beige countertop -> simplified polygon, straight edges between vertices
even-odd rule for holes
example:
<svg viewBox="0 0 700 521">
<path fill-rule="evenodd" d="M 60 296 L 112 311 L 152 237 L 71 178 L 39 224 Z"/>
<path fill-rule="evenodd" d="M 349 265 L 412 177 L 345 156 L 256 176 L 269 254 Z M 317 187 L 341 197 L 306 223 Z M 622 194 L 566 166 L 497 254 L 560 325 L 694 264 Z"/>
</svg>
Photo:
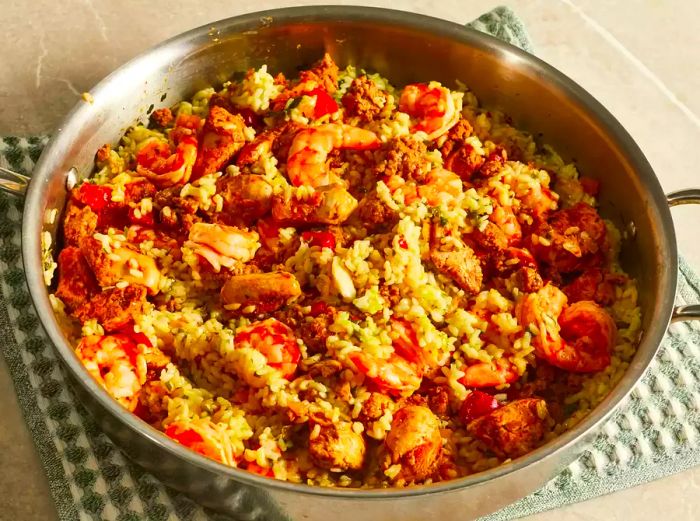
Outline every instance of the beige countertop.
<svg viewBox="0 0 700 521">
<path fill-rule="evenodd" d="M 304 3 L 350 3 L 383 6 L 423 13 L 463 23 L 499 4 L 508 4 L 524 19 L 534 41 L 538 55 L 577 81 L 609 108 L 635 138 L 647 156 L 666 190 L 700 185 L 700 95 L 700 1 L 694 0 L 484 0 L 475 3 L 464 0 L 409 0 L 346 2 L 308 1 Z M 297 4 L 287 0 L 211 0 L 204 2 L 193 0 L 110 1 L 106 0 L 22 1 L 0 0 L 0 25 L 3 29 L 3 48 L 0 54 L 0 135 L 49 133 L 84 92 L 117 66 L 164 38 L 206 23 L 245 12 Z M 57 518 L 41 466 L 17 403 L 4 361 L 0 363 L 0 520 L 49 521 Z M 528 518 L 533 521 L 696 519 L 700 501 L 700 467 L 668 478 Z M 673 209 L 681 251 L 693 266 L 700 267 L 700 242 L 697 236 L 698 209 L 686 208 Z"/>
</svg>

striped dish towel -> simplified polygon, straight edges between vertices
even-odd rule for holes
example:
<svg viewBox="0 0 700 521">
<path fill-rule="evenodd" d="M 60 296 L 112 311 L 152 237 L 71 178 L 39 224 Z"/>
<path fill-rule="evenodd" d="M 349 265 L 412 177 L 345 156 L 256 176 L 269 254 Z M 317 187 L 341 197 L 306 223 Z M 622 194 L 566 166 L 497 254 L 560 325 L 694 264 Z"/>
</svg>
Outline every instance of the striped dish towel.
<svg viewBox="0 0 700 521">
<path fill-rule="evenodd" d="M 161 483 L 125 458 L 95 424 L 70 391 L 62 368 L 40 325 L 32 306 L 25 283 L 20 250 L 20 230 L 22 202 L 0 193 L 0 333 L 5 341 L 1 348 L 8 364 L 21 407 L 45 469 L 61 521 L 85 520 L 132 521 L 146 519 L 156 521 L 178 521 L 228 519 L 204 509 Z M 700 425 L 700 327 L 690 324 L 673 325 L 645 377 L 632 394 L 568 468 L 537 492 L 484 519 L 490 521 L 507 520 L 580 501 L 656 479 L 700 463 L 698 444 Z M 532 46 L 522 23 L 509 9 L 497 8 L 468 25 L 531 51 Z M 29 173 L 47 141 L 45 137 L 17 138 L 0 138 L 0 165 L 25 173 Z M 678 304 L 700 301 L 700 279 L 685 263 L 680 264 Z M 253 519 L 252 512 L 240 511 L 240 518 Z"/>
</svg>

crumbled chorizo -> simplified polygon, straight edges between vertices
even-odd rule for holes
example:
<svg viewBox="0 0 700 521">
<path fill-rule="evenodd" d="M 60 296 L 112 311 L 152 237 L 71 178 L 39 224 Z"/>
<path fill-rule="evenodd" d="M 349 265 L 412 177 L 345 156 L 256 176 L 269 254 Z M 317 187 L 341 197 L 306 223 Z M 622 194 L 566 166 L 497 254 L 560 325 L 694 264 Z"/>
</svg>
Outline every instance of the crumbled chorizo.
<svg viewBox="0 0 700 521">
<path fill-rule="evenodd" d="M 314 81 L 324 88 L 329 94 L 333 94 L 338 89 L 338 83 L 339 69 L 337 65 L 328 53 L 325 53 L 322 59 L 312 66 L 309 70 L 301 71 L 300 76 L 301 82 Z"/>
<path fill-rule="evenodd" d="M 334 322 L 336 314 L 336 309 L 331 306 L 323 305 L 318 309 L 314 309 L 313 304 L 311 316 L 305 313 L 299 305 L 292 305 L 287 307 L 275 314 L 278 319 L 293 329 L 295 332 L 304 342 L 310 355 L 327 352 L 326 341 L 331 334 L 330 327 Z"/>
<path fill-rule="evenodd" d="M 357 210 L 357 215 L 360 220 L 369 233 L 375 233 L 391 229 L 398 222 L 399 218 L 398 213 L 386 205 L 377 194 L 376 189 L 368 194 L 359 202 Z"/>
<path fill-rule="evenodd" d="M 534 398 L 526 398 L 510 402 L 489 413 L 470 422 L 467 426 L 468 431 L 471 435 L 485 443 L 495 454 L 501 457 L 515 458 L 523 455 L 536 448 L 545 433 L 548 414 L 545 400 Z"/>
<path fill-rule="evenodd" d="M 382 463 L 385 469 L 398 463 L 402 467 L 393 480 L 408 483 L 425 479 L 436 470 L 442 450 L 442 438 L 440 432 L 440 422 L 430 409 L 424 406 L 414 405 L 408 405 L 394 413 L 391 428 L 385 440 L 388 458 Z"/>
<path fill-rule="evenodd" d="M 143 313 L 143 309 L 146 298 L 146 288 L 139 285 L 130 285 L 123 288 L 114 287 L 102 291 L 76 309 L 73 314 L 77 318 L 83 323 L 90 319 L 96 319 L 103 327 L 106 332 L 112 332 L 122 329 Z"/>
<path fill-rule="evenodd" d="M 110 156 L 111 148 L 110 144 L 104 144 L 97 150 L 96 155 L 96 159 L 95 157 L 96 162 L 103 163 L 109 161 Z"/>
<path fill-rule="evenodd" d="M 215 106 L 210 109 L 203 127 L 196 161 L 193 168 L 192 179 L 196 179 L 202 176 L 219 171 L 244 145 L 246 141 L 244 131 L 246 127 L 243 117 L 238 114 L 232 114 L 222 107 Z"/>
<path fill-rule="evenodd" d="M 498 146 L 495 150 L 490 153 L 477 172 L 475 173 L 474 178 L 478 178 L 480 180 L 486 180 L 499 174 L 508 158 L 506 150 Z"/>
<path fill-rule="evenodd" d="M 63 226 L 63 233 L 64 241 L 67 246 L 78 246 L 83 238 L 91 235 L 95 232 L 98 222 L 98 218 L 97 214 L 93 212 L 89 206 L 80 207 L 70 199 L 67 206 Z"/>
<path fill-rule="evenodd" d="M 387 142 L 383 150 L 384 157 L 375 167 L 375 173 L 380 176 L 388 176 L 397 175 L 407 180 L 413 179 L 414 180 L 422 178 L 426 172 L 427 166 L 425 159 L 425 155 L 427 151 L 426 145 L 422 142 L 414 139 L 409 136 L 403 136 Z"/>
<path fill-rule="evenodd" d="M 529 237 L 530 249 L 537 259 L 555 268 L 562 273 L 570 273 L 588 268 L 602 266 L 610 249 L 605 223 L 593 207 L 584 203 L 578 203 L 572 207 L 554 212 L 548 221 L 543 221 L 533 228 L 533 232 Z"/>
<path fill-rule="evenodd" d="M 527 293 L 535 292 L 543 287 L 543 281 L 536 269 L 528 266 L 523 266 L 514 272 L 511 276 L 515 287 L 516 287 L 521 291 Z"/>
<path fill-rule="evenodd" d="M 459 176 L 464 181 L 471 181 L 474 172 L 478 171 L 484 163 L 484 158 L 470 145 L 465 143 L 449 155 L 444 158 L 444 168 L 453 172 Z"/>
<path fill-rule="evenodd" d="M 151 198 L 155 196 L 158 191 L 155 185 L 146 179 L 142 179 L 134 182 L 128 183 L 124 186 L 124 204 L 137 203 L 145 198 Z"/>
<path fill-rule="evenodd" d="M 363 467 L 365 457 L 366 445 L 363 436 L 352 429 L 352 424 L 347 422 L 329 423 L 331 422 L 317 423 L 312 421 L 309 439 L 309 454 L 314 463 L 321 467 L 334 472 L 339 472 L 349 470 L 357 470 Z"/>
<path fill-rule="evenodd" d="M 481 288 L 483 277 L 482 270 L 479 262 L 473 251 L 470 247 L 465 246 L 464 249 L 446 252 L 436 251 L 431 252 L 430 257 L 437 270 L 449 277 L 461 288 L 466 292 L 471 295 L 478 293 Z"/>
<path fill-rule="evenodd" d="M 159 127 L 164 128 L 170 125 L 174 121 L 174 117 L 171 110 L 168 108 L 161 108 L 153 111 L 150 117 L 151 122 L 155 125 Z"/>
<path fill-rule="evenodd" d="M 382 110 L 386 104 L 387 100 L 387 93 L 376 85 L 376 83 L 364 75 L 362 75 L 353 80 L 347 92 L 342 99 L 342 103 L 345 108 L 348 115 L 358 117 L 362 120 L 368 122 L 372 121 Z"/>
<path fill-rule="evenodd" d="M 56 295 L 65 305 L 70 310 L 75 309 L 85 302 L 90 300 L 99 290 L 99 286 L 95 277 L 79 248 L 74 246 L 66 246 L 60 253 L 58 257 L 58 270 L 59 274 Z"/>
</svg>

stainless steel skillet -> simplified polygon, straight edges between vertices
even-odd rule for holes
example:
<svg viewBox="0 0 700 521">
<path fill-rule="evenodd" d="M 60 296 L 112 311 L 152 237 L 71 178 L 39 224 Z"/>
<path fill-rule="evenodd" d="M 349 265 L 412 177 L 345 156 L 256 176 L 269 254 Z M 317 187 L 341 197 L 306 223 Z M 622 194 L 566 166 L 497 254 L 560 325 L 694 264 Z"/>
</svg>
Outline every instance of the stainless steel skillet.
<svg viewBox="0 0 700 521">
<path fill-rule="evenodd" d="M 535 57 L 498 40 L 456 24 L 403 12 L 370 8 L 333 6 L 289 8 L 235 17 L 184 33 L 150 50 L 114 72 L 91 91 L 94 102 L 81 102 L 66 118 L 43 153 L 27 189 L 21 242 L 27 281 L 39 317 L 75 383 L 77 393 L 108 435 L 145 469 L 209 507 L 249 519 L 320 519 L 415 520 L 428 518 L 469 519 L 497 509 L 535 490 L 575 457 L 582 442 L 631 390 L 654 356 L 670 321 L 700 318 L 700 305 L 673 310 L 677 278 L 677 250 L 669 206 L 700 201 L 700 189 L 665 195 L 645 157 L 628 134 L 605 108 L 568 78 Z M 448 482 L 405 489 L 367 490 L 325 489 L 270 480 L 205 459 L 170 440 L 120 407 L 89 377 L 67 343 L 52 312 L 42 274 L 40 235 L 45 230 L 55 236 L 57 223 L 45 218 L 51 209 L 63 209 L 68 184 L 90 173 L 95 150 L 105 142 L 115 143 L 128 125 L 146 116 L 150 107 L 168 106 L 205 86 L 221 83 L 234 72 L 267 63 L 271 70 L 291 71 L 316 59 L 326 50 L 341 64 L 351 63 L 377 71 L 397 84 L 433 78 L 452 85 L 457 78 L 471 87 L 484 104 L 504 108 L 520 126 L 542 134 L 556 148 L 575 158 L 582 173 L 602 180 L 601 212 L 630 232 L 623 246 L 623 264 L 639 280 L 644 332 L 639 349 L 626 374 L 610 394 L 580 425 L 525 457 L 483 473 Z M 28 179 L 9 174 L 1 186 L 15 193 L 23 193 Z"/>
</svg>

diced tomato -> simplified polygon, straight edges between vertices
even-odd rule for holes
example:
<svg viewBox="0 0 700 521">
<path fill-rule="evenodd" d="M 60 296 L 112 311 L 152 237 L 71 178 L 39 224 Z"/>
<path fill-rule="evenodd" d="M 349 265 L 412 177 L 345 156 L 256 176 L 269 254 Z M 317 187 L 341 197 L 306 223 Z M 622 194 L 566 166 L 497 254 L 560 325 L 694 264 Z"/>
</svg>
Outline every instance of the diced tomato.
<svg viewBox="0 0 700 521">
<path fill-rule="evenodd" d="M 188 447 L 192 447 L 196 444 L 204 442 L 202 436 L 193 429 L 182 429 L 180 425 L 170 424 L 164 431 L 166 435 L 181 444 Z"/>
<path fill-rule="evenodd" d="M 90 207 L 94 212 L 98 213 L 109 204 L 111 200 L 112 190 L 111 186 L 101 185 L 97 185 L 90 183 L 83 183 L 78 190 L 78 199 L 84 204 Z"/>
<path fill-rule="evenodd" d="M 404 249 L 408 249 L 408 244 L 405 238 L 401 237 L 398 242 L 399 246 Z"/>
<path fill-rule="evenodd" d="M 266 477 L 274 477 L 274 470 L 270 467 L 264 467 L 260 465 L 255 462 L 251 462 L 246 466 L 246 470 L 253 473 Z"/>
<path fill-rule="evenodd" d="M 315 301 L 310 307 L 310 314 L 312 317 L 316 317 L 322 314 L 324 314 L 329 310 L 329 306 L 323 301 Z"/>
<path fill-rule="evenodd" d="M 306 93 L 309 96 L 316 96 L 316 102 L 314 110 L 314 118 L 317 119 L 325 115 L 334 113 L 338 110 L 338 106 L 335 100 L 330 96 L 326 90 L 321 87 L 318 87 Z"/>
<path fill-rule="evenodd" d="M 466 425 L 475 419 L 488 414 L 499 407 L 498 401 L 491 395 L 485 392 L 477 390 L 473 390 L 467 397 L 460 408 L 459 416 Z"/>
<path fill-rule="evenodd" d="M 579 180 L 580 183 L 584 192 L 589 195 L 595 197 L 599 194 L 600 188 L 600 181 L 594 179 L 589 177 L 581 177 Z"/>
<path fill-rule="evenodd" d="M 321 231 L 307 231 L 302 233 L 302 239 L 309 243 L 312 246 L 318 246 L 322 248 L 329 248 L 334 251 L 336 245 L 335 236 L 331 232 Z"/>
<path fill-rule="evenodd" d="M 130 208 L 128 214 L 128 218 L 131 224 L 139 225 L 148 227 L 152 227 L 155 223 L 154 216 L 153 212 L 149 212 L 145 213 L 139 211 L 139 215 L 137 216 L 134 208 Z"/>
<path fill-rule="evenodd" d="M 149 347 L 152 347 L 152 344 L 148 337 L 142 332 L 135 332 L 133 324 L 129 324 L 120 330 L 118 333 L 126 338 L 135 345 L 143 344 Z"/>
</svg>

